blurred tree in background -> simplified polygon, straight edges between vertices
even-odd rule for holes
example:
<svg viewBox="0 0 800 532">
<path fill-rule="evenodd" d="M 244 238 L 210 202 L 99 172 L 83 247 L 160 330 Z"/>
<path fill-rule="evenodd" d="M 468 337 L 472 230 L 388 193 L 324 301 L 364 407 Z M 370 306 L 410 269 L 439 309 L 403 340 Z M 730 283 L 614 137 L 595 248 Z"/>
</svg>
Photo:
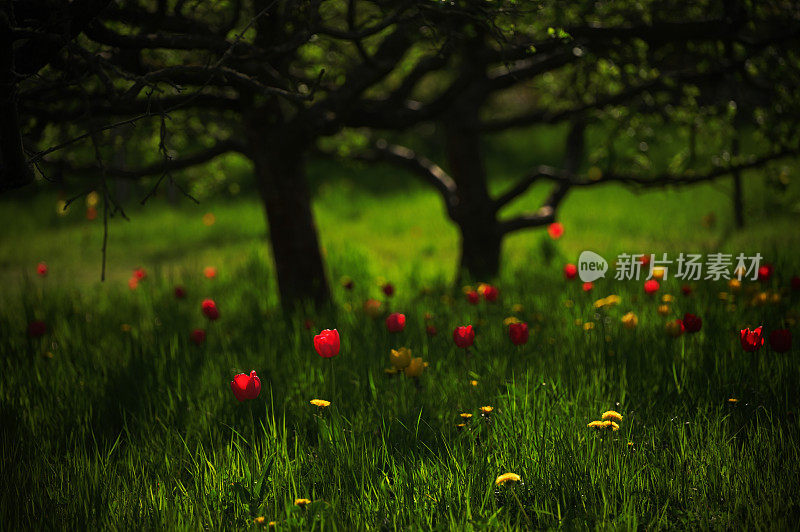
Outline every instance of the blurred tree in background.
<svg viewBox="0 0 800 532">
<path fill-rule="evenodd" d="M 203 165 L 226 153 L 240 153 L 252 161 L 255 186 L 265 206 L 281 299 L 286 308 L 308 300 L 324 305 L 330 297 L 312 213 L 305 169 L 308 157 L 320 151 L 320 139 L 330 138 L 337 154 L 393 162 L 424 178 L 442 194 L 448 214 L 461 231 L 461 270 L 484 280 L 498 272 L 503 235 L 555 221 L 558 207 L 571 189 L 615 180 L 637 186 L 688 184 L 730 175 L 740 184 L 742 171 L 797 152 L 799 13 L 794 1 L 602 2 L 422 1 L 341 0 L 188 2 L 181 0 L 99 1 L 5 0 L 0 17 L 3 124 L 0 134 L 2 188 L 14 188 L 34 180 L 32 167 L 48 179 L 76 176 L 101 191 L 104 217 L 125 213 L 109 178 L 132 180 L 155 175 L 154 190 L 180 170 Z M 537 166 L 502 194 L 490 196 L 483 152 L 483 136 L 534 124 L 569 124 L 563 167 Z M 395 132 L 433 121 L 442 127 L 445 164 L 391 142 Z M 509 219 L 500 212 L 541 179 L 553 182 L 552 192 L 536 210 Z M 586 129 L 592 127 L 608 130 L 601 145 L 586 145 Z M 677 136 L 685 148 L 673 153 L 656 153 L 668 136 Z"/>
</svg>

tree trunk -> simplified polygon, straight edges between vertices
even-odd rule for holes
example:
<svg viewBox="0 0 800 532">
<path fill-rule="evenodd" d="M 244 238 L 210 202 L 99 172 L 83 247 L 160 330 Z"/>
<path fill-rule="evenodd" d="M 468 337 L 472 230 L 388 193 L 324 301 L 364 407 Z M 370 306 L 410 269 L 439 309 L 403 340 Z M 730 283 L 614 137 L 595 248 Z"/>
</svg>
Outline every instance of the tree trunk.
<svg viewBox="0 0 800 532">
<path fill-rule="evenodd" d="M 453 220 L 459 228 L 461 240 L 460 245 L 461 251 L 457 281 L 460 281 L 465 274 L 473 280 L 489 280 L 499 274 L 502 236 L 497 229 L 496 210 L 487 189 L 487 177 L 483 160 L 480 133 L 476 130 L 478 105 L 470 106 L 473 110 L 464 112 L 456 111 L 444 123 L 446 157 L 451 175 L 457 186 L 458 201 L 453 210 Z"/>
<path fill-rule="evenodd" d="M 246 125 L 251 157 L 253 161 L 257 186 L 265 207 L 281 303 L 285 311 L 289 311 L 309 303 L 319 307 L 330 303 L 330 293 L 326 278 L 310 201 L 310 195 L 305 173 L 305 156 L 307 144 L 297 137 L 258 119 L 257 115 Z"/>
</svg>

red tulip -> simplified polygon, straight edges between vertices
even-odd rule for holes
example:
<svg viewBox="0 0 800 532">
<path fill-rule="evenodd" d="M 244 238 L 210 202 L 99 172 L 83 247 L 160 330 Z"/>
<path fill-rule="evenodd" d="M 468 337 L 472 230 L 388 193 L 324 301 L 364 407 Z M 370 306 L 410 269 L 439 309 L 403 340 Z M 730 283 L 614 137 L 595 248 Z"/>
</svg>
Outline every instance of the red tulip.
<svg viewBox="0 0 800 532">
<path fill-rule="evenodd" d="M 591 282 L 585 282 L 584 284 L 583 282 L 582 288 L 584 292 L 588 292 L 592 290 L 593 286 L 593 283 Z"/>
<path fill-rule="evenodd" d="M 564 233 L 564 229 L 562 224 L 558 222 L 554 222 L 549 225 L 547 229 L 549 236 L 553 239 L 557 239 L 561 237 Z"/>
<path fill-rule="evenodd" d="M 386 319 L 386 326 L 389 332 L 393 333 L 402 331 L 404 329 L 406 322 L 406 315 L 399 313 L 391 313 Z"/>
<path fill-rule="evenodd" d="M 174 294 L 176 298 L 181 299 L 185 298 L 186 297 L 186 293 L 185 289 L 181 286 L 176 286 L 174 290 Z"/>
<path fill-rule="evenodd" d="M 47 331 L 47 326 L 45 322 L 40 320 L 29 322 L 28 331 L 28 335 L 35 338 L 43 336 Z"/>
<path fill-rule="evenodd" d="M 571 280 L 577 276 L 578 270 L 576 264 L 569 263 L 564 266 L 564 275 L 566 279 Z"/>
<path fill-rule="evenodd" d="M 143 280 L 147 275 L 145 269 L 140 267 L 133 270 L 133 277 L 137 279 L 138 280 Z"/>
<path fill-rule="evenodd" d="M 480 292 L 483 296 L 485 300 L 489 302 L 493 302 L 497 300 L 499 294 L 499 290 L 495 286 L 487 284 L 482 284 L 479 289 Z"/>
<path fill-rule="evenodd" d="M 652 294 L 658 291 L 660 286 L 657 280 L 651 279 L 644 282 L 644 290 L 646 294 Z"/>
<path fill-rule="evenodd" d="M 740 340 L 742 347 L 745 351 L 752 352 L 756 351 L 762 347 L 764 343 L 764 339 L 762 335 L 762 326 L 760 326 L 751 331 L 749 328 L 744 329 L 740 331 Z"/>
<path fill-rule="evenodd" d="M 314 346 L 319 355 L 324 358 L 330 358 L 339 354 L 340 348 L 340 339 L 338 330 L 334 329 L 333 330 L 327 329 L 320 332 L 318 335 L 314 336 Z"/>
<path fill-rule="evenodd" d="M 206 338 L 206 332 L 202 329 L 198 328 L 193 330 L 190 334 L 190 340 L 196 345 L 201 345 L 205 342 Z"/>
<path fill-rule="evenodd" d="M 770 335 L 769 340 L 771 348 L 775 351 L 781 353 L 789 351 L 791 348 L 792 335 L 788 329 L 780 329 L 778 330 L 774 330 Z"/>
<path fill-rule="evenodd" d="M 219 318 L 219 311 L 214 300 L 210 299 L 204 299 L 201 305 L 202 312 L 209 320 L 214 321 Z"/>
<path fill-rule="evenodd" d="M 758 272 L 758 280 L 765 282 L 769 281 L 771 279 L 774 269 L 773 265 L 769 263 L 765 263 L 759 267 Z"/>
<path fill-rule="evenodd" d="M 800 291 L 800 276 L 796 275 L 792 277 L 791 282 L 791 289 L 794 291 Z"/>
<path fill-rule="evenodd" d="M 391 283 L 387 283 L 382 286 L 382 290 L 384 294 L 388 297 L 391 297 L 394 293 L 394 288 L 392 284 Z"/>
<path fill-rule="evenodd" d="M 209 266 L 205 268 L 204 269 L 204 276 L 209 279 L 214 279 L 217 275 L 217 270 L 215 267 Z"/>
<path fill-rule="evenodd" d="M 131 277 L 128 282 L 129 290 L 133 290 L 137 289 L 139 281 L 140 280 L 135 277 Z"/>
<path fill-rule="evenodd" d="M 514 345 L 522 345 L 528 342 L 529 336 L 529 332 L 527 323 L 523 322 L 517 323 L 511 323 L 508 330 L 510 339 Z"/>
<path fill-rule="evenodd" d="M 44 262 L 39 262 L 37 266 L 37 274 L 41 277 L 45 277 L 48 273 L 48 267 L 46 263 Z"/>
<path fill-rule="evenodd" d="M 685 327 L 686 332 L 693 333 L 700 331 L 702 326 L 702 322 L 701 318 L 695 315 L 690 313 L 686 313 L 683 319 L 683 323 Z"/>
<path fill-rule="evenodd" d="M 692 293 L 692 289 L 691 288 L 688 284 L 684 284 L 681 288 L 682 293 L 687 296 L 691 294 Z"/>
<path fill-rule="evenodd" d="M 435 336 L 439 333 L 438 332 L 437 328 L 433 325 L 428 324 L 427 326 L 426 324 L 426 332 L 430 337 Z"/>
<path fill-rule="evenodd" d="M 478 292 L 474 290 L 469 290 L 471 291 L 466 292 L 466 296 L 467 300 L 470 304 L 478 304 L 480 299 Z"/>
<path fill-rule="evenodd" d="M 231 388 L 236 398 L 240 403 L 247 399 L 256 399 L 260 393 L 261 387 L 260 379 L 256 374 L 256 370 L 252 370 L 249 375 L 243 373 L 235 375 L 233 381 L 231 381 Z"/>
<path fill-rule="evenodd" d="M 453 338 L 455 343 L 457 347 L 465 349 L 473 345 L 475 333 L 471 324 L 466 326 L 461 326 L 456 328 L 453 333 Z"/>
</svg>

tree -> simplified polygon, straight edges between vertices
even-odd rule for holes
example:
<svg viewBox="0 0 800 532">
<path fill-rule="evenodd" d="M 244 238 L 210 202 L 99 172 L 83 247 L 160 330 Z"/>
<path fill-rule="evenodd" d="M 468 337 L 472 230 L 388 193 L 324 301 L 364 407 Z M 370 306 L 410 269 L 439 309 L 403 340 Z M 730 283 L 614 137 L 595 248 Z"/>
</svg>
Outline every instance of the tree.
<svg viewBox="0 0 800 532">
<path fill-rule="evenodd" d="M 792 50 L 800 38 L 800 17 L 790 2 L 742 2 L 730 1 L 667 5 L 651 2 L 645 8 L 631 3 L 589 4 L 564 9 L 561 3 L 548 3 L 531 18 L 525 19 L 501 49 L 494 40 L 479 34 L 460 43 L 458 73 L 467 89 L 459 92 L 439 119 L 444 138 L 446 165 L 439 165 L 409 149 L 379 138 L 359 159 L 387 161 L 407 169 L 432 185 L 442 196 L 449 217 L 458 226 L 461 236 L 460 271 L 482 280 L 498 274 L 502 239 L 511 232 L 554 223 L 558 208 L 571 189 L 616 181 L 639 187 L 686 185 L 732 175 L 737 185 L 737 221 L 741 213 L 741 171 L 798 153 L 797 119 L 800 101 L 796 89 L 800 63 Z M 530 125 L 569 123 L 562 168 L 537 166 L 496 198 L 489 194 L 482 147 L 482 135 Z M 613 125 L 617 132 L 631 127 L 639 138 L 643 131 L 659 127 L 671 134 L 676 128 L 689 130 L 688 146 L 659 165 L 647 156 L 647 142 L 626 146 L 627 156 L 616 154 L 621 136 L 612 132 L 603 146 L 592 146 L 597 160 L 588 175 L 579 172 L 586 155 L 585 131 L 588 124 Z M 501 210 L 524 194 L 532 185 L 543 180 L 553 182 L 551 192 L 537 210 L 508 219 L 501 218 Z M 503 116 L 502 98 L 510 94 L 533 103 L 527 108 L 519 106 Z M 739 149 L 738 134 L 748 130 L 756 140 L 747 152 Z M 708 142 L 702 160 L 696 156 L 698 128 Z"/>
<path fill-rule="evenodd" d="M 123 212 L 105 178 L 113 176 L 134 179 L 150 176 L 171 180 L 175 171 L 202 164 L 225 153 L 239 152 L 252 160 L 256 184 L 265 207 L 281 299 L 287 309 L 307 300 L 321 306 L 330 298 L 310 202 L 304 163 L 318 140 L 353 122 L 378 122 L 385 125 L 428 75 L 447 66 L 449 29 L 473 16 L 471 8 L 430 1 L 305 0 L 298 2 L 266 0 L 237 1 L 198 5 L 191 11 L 184 1 L 143 1 L 113 2 L 101 9 L 86 10 L 82 25 L 68 24 L 58 32 L 62 45 L 44 67 L 30 64 L 31 77 L 14 78 L 17 102 L 29 151 L 28 164 L 76 176 L 94 176 L 102 193 L 105 217 Z M 112 130 L 136 126 L 133 138 L 141 143 L 154 139 L 158 148 L 141 154 L 148 163 L 136 168 L 119 168 L 107 163 Z M 7 9 L 16 24 L 11 38 L 19 43 L 14 54 L 36 41 L 48 24 L 35 9 L 16 17 Z M 435 115 L 462 85 L 454 81 L 402 123 L 401 127 Z M 82 141 L 92 142 L 93 151 L 73 149 Z M 476 18 L 478 25 L 490 25 L 491 17 Z M 33 27 L 35 35 L 17 28 Z M 51 147 L 32 150 L 35 143 Z M 173 155 L 179 145 L 181 156 Z"/>
</svg>

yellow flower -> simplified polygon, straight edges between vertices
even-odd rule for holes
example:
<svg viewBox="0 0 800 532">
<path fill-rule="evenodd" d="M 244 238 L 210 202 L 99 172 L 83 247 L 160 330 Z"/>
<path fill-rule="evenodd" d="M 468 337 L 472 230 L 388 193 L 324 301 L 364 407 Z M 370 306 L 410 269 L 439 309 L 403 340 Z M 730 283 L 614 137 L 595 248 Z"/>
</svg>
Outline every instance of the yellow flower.
<svg viewBox="0 0 800 532">
<path fill-rule="evenodd" d="M 602 298 L 595 301 L 593 306 L 596 308 L 604 307 L 606 304 L 606 298 Z"/>
<path fill-rule="evenodd" d="M 728 296 L 728 293 L 726 292 L 720 292 L 718 296 L 720 300 L 727 300 Z"/>
<path fill-rule="evenodd" d="M 516 313 L 519 313 L 523 311 L 523 306 L 520 304 L 514 304 L 512 307 L 512 311 Z"/>
<path fill-rule="evenodd" d="M 653 267 L 652 276 L 654 278 L 659 280 L 663 279 L 664 275 L 665 275 L 666 269 L 665 267 L 660 267 L 656 266 L 658 267 Z"/>
<path fill-rule="evenodd" d="M 586 426 L 589 428 L 601 429 L 606 428 L 610 425 L 610 422 L 602 421 L 592 421 Z"/>
<path fill-rule="evenodd" d="M 619 426 L 617 422 L 611 421 L 611 428 L 613 431 L 617 431 L 619 430 Z"/>
<path fill-rule="evenodd" d="M 621 320 L 625 328 L 629 329 L 633 329 L 637 327 L 638 323 L 638 318 L 633 312 L 629 312 L 623 316 Z"/>
<path fill-rule="evenodd" d="M 468 419 L 472 418 L 473 415 L 470 413 L 462 413 L 461 412 L 460 417 L 464 419 Z"/>
<path fill-rule="evenodd" d="M 419 377 L 422 373 L 425 366 L 422 357 L 416 357 L 411 360 L 409 364 L 404 370 L 406 377 L 413 378 Z"/>
<path fill-rule="evenodd" d="M 411 350 L 405 347 L 401 347 L 397 350 L 393 349 L 391 350 L 390 361 L 393 367 L 399 370 L 407 367 L 411 363 L 412 355 Z"/>
<path fill-rule="evenodd" d="M 733 404 L 737 403 L 739 400 L 736 398 L 729 398 L 728 401 L 728 403 Z"/>
<path fill-rule="evenodd" d="M 672 295 L 668 294 L 663 294 L 661 299 L 663 303 L 669 303 L 673 301 L 674 299 Z"/>
<path fill-rule="evenodd" d="M 321 409 L 327 408 L 331 403 L 330 401 L 319 399 L 314 399 L 310 401 L 310 405 L 311 404 Z"/>
<path fill-rule="evenodd" d="M 603 421 L 611 420 L 613 421 L 622 422 L 623 416 L 617 412 L 612 410 L 610 410 L 603 413 L 601 417 Z"/>
<path fill-rule="evenodd" d="M 495 485 L 502 485 L 508 482 L 518 482 L 522 479 L 520 476 L 514 473 L 509 472 L 501 475 L 496 478 Z"/>
<path fill-rule="evenodd" d="M 260 517 L 256 517 L 254 520 L 255 524 L 259 525 L 263 525 L 264 524 L 266 520 L 265 517 L 261 516 Z"/>
<path fill-rule="evenodd" d="M 478 381 L 476 380 L 472 380 L 471 379 L 470 384 L 475 387 L 478 386 Z"/>
<path fill-rule="evenodd" d="M 478 409 L 480 410 L 482 414 L 487 415 L 491 414 L 493 412 L 494 408 L 491 406 L 483 406 Z"/>
<path fill-rule="evenodd" d="M 513 324 L 519 323 L 520 321 L 519 319 L 513 316 L 511 316 L 504 319 L 503 324 L 506 326 Z"/>
<path fill-rule="evenodd" d="M 660 315 L 665 316 L 669 314 L 670 310 L 669 306 L 667 305 L 660 305 L 657 310 L 657 311 Z"/>
<path fill-rule="evenodd" d="M 98 193 L 95 191 L 91 191 L 86 197 L 86 205 L 89 207 L 96 207 L 99 202 L 100 197 Z"/>
<path fill-rule="evenodd" d="M 608 307 L 619 303 L 622 299 L 617 295 L 613 294 L 603 298 L 599 299 L 594 302 L 594 308 Z"/>
<path fill-rule="evenodd" d="M 460 423 L 456 425 L 457 429 L 461 430 L 465 428 L 466 426 L 466 424 L 464 423 Z"/>
<path fill-rule="evenodd" d="M 595 325 L 594 322 L 587 322 L 583 324 L 583 329 L 587 331 L 591 330 L 593 329 Z"/>
<path fill-rule="evenodd" d="M 312 501 L 308 499 L 302 498 L 296 498 L 294 502 L 295 505 L 298 506 L 303 507 L 311 503 Z"/>
<path fill-rule="evenodd" d="M 728 284 L 729 288 L 732 292 L 734 292 L 738 291 L 741 287 L 741 282 L 737 279 L 734 278 L 729 280 Z"/>
</svg>

